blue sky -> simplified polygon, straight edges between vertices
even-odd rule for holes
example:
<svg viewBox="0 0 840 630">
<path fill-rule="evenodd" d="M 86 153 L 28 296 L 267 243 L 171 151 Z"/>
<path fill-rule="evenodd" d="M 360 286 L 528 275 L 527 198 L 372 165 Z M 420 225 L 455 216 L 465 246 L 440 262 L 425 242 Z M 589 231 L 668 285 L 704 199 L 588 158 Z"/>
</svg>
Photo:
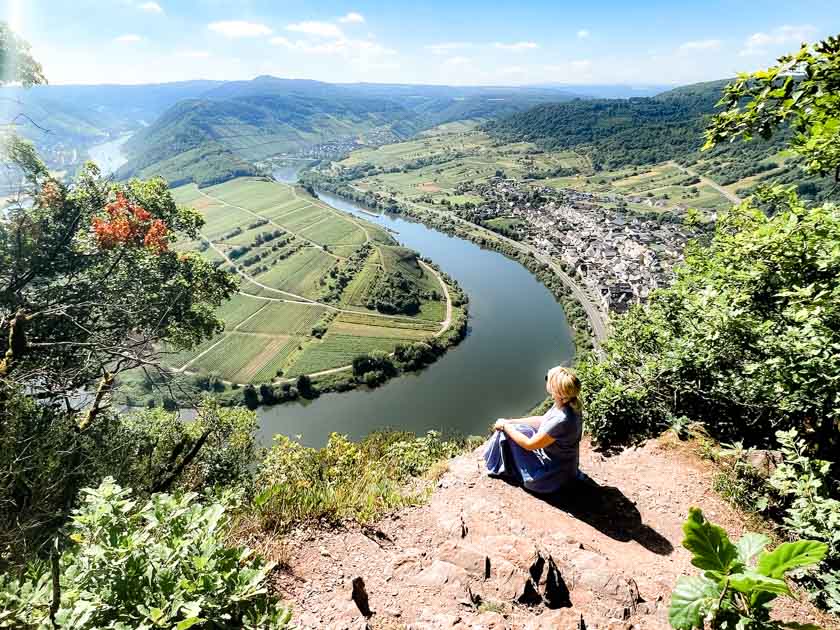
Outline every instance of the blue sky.
<svg viewBox="0 0 840 630">
<path fill-rule="evenodd" d="M 237 1 L 199 0 L 3 0 L 5 19 L 30 42 L 51 83 L 140 83 L 195 79 L 249 79 L 262 74 L 338 82 L 356 81 L 486 85 L 515 85 L 550 82 L 588 84 L 679 84 L 722 78 L 768 65 L 780 54 L 797 48 L 800 42 L 840 32 L 840 10 L 836 0 L 791 0 L 776 2 L 755 0 L 585 1 L 422 1 L 356 2 L 268 0 Z"/>
</svg>

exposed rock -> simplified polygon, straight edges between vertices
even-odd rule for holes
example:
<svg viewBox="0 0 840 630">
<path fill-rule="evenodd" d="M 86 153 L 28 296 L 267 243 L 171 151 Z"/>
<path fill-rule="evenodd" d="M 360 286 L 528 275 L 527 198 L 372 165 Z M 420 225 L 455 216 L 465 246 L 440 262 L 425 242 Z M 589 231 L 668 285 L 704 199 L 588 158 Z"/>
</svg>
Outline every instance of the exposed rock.
<svg viewBox="0 0 840 630">
<path fill-rule="evenodd" d="M 414 582 L 419 585 L 430 587 L 439 587 L 446 584 L 457 583 L 465 584 L 467 579 L 467 573 L 463 568 L 459 567 L 452 563 L 440 560 L 435 560 L 432 564 L 415 577 Z"/>
<path fill-rule="evenodd" d="M 570 608 L 572 604 L 569 590 L 553 558 L 549 556 L 543 597 L 543 601 L 547 608 L 553 609 L 562 608 Z"/>
<path fill-rule="evenodd" d="M 486 572 L 489 560 L 485 553 L 474 546 L 462 541 L 448 541 L 439 548 L 437 555 L 439 559 L 453 564 L 476 576 L 484 576 Z"/>
<path fill-rule="evenodd" d="M 371 617 L 373 614 L 369 606 L 369 601 L 363 578 L 361 577 L 355 577 L 352 581 L 352 592 L 351 596 L 357 607 L 363 616 L 367 618 Z"/>
</svg>

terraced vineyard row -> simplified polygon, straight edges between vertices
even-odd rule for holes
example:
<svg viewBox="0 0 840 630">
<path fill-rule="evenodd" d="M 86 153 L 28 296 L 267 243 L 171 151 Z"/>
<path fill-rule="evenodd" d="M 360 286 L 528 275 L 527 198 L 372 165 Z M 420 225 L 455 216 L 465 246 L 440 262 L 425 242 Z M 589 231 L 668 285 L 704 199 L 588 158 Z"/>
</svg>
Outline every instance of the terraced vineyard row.
<svg viewBox="0 0 840 630">
<path fill-rule="evenodd" d="M 173 190 L 177 203 L 195 207 L 204 215 L 206 223 L 201 233 L 206 241 L 193 243 L 207 259 L 228 270 L 238 269 L 241 292 L 217 311 L 225 326 L 225 332 L 195 349 L 171 354 L 168 362 L 175 368 L 197 373 L 216 374 L 228 381 L 239 383 L 265 383 L 278 377 L 312 373 L 348 366 L 356 356 L 374 351 L 393 352 L 397 345 L 430 338 L 439 333 L 446 307 L 442 300 L 425 300 L 418 316 L 390 316 L 365 309 L 366 297 L 382 274 L 400 271 L 424 293 L 442 289 L 436 279 L 419 265 L 415 253 L 396 246 L 389 234 L 377 226 L 346 215 L 289 186 L 261 180 L 242 178 L 199 191 L 193 184 Z M 371 255 L 344 287 L 332 304 L 318 303 L 359 247 L 370 241 L 374 244 Z M 388 267 L 383 270 L 383 251 Z"/>
</svg>

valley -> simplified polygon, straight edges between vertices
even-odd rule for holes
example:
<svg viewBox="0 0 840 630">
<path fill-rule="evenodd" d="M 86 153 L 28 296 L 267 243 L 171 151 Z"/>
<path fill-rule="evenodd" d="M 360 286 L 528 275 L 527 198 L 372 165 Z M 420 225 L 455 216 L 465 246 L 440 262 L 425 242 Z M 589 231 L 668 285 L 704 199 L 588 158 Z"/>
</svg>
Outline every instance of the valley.
<svg viewBox="0 0 840 630">
<path fill-rule="evenodd" d="M 173 189 L 174 199 L 180 204 L 196 208 L 205 219 L 200 241 L 179 244 L 184 252 L 199 250 L 212 264 L 235 273 L 240 277 L 240 292 L 218 312 L 225 323 L 225 332 L 192 349 L 171 355 L 167 361 L 179 372 L 214 374 L 234 384 L 265 383 L 282 377 L 317 376 L 339 369 L 347 369 L 354 358 L 375 351 L 392 353 L 397 345 L 439 337 L 447 331 L 454 319 L 463 318 L 463 307 L 451 305 L 450 291 L 440 274 L 413 251 L 398 246 L 389 232 L 364 220 L 339 212 L 298 188 L 272 181 L 243 178 L 200 190 L 193 184 Z M 408 296 L 406 304 L 375 302 L 396 277 Z"/>
</svg>

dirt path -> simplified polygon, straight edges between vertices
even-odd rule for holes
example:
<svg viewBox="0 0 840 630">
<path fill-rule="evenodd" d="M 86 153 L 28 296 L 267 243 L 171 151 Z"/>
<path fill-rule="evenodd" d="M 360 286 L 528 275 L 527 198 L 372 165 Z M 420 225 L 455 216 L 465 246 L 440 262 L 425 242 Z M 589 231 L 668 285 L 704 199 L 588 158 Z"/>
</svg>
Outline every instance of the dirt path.
<svg viewBox="0 0 840 630">
<path fill-rule="evenodd" d="M 687 167 L 682 166 L 675 162 L 670 162 L 668 163 L 687 174 L 698 177 L 702 183 L 714 189 L 734 204 L 739 204 L 742 200 L 732 192 L 726 189 L 712 180 L 702 175 Z"/>
<path fill-rule="evenodd" d="M 440 629 L 577 630 L 583 617 L 587 629 L 656 630 L 668 628 L 667 615 L 671 589 L 678 576 L 694 572 L 688 552 L 681 547 L 681 526 L 690 506 L 701 506 L 708 518 L 736 537 L 744 532 L 744 518 L 712 491 L 713 468 L 667 437 L 607 459 L 583 445 L 580 466 L 591 477 L 559 500 L 546 501 L 484 474 L 480 450 L 451 461 L 427 505 L 398 512 L 367 529 L 351 528 L 341 531 L 301 531 L 292 536 L 287 548 L 293 550 L 289 571 L 277 574 L 275 588 L 294 608 L 296 622 L 304 629 L 340 630 L 352 628 L 431 630 Z M 833 627 L 808 604 L 789 600 L 780 611 L 784 619 Z M 350 598 L 352 579 L 362 577 L 375 615 L 366 622 Z M 530 569 L 537 575 L 538 595 L 526 588 Z M 540 596 L 548 596 L 550 607 Z"/>
</svg>

